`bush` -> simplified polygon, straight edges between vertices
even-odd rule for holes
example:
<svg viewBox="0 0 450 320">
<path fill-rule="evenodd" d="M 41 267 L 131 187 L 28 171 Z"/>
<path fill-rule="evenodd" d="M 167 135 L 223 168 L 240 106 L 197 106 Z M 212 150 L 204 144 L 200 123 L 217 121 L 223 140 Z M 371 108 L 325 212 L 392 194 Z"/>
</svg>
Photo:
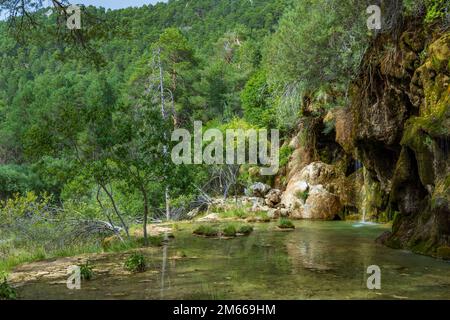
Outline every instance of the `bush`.
<svg viewBox="0 0 450 320">
<path fill-rule="evenodd" d="M 146 260 L 144 255 L 139 253 L 133 253 L 126 261 L 124 265 L 124 267 L 127 271 L 134 272 L 144 272 L 146 269 Z"/>
<path fill-rule="evenodd" d="M 213 237 L 217 236 L 219 232 L 218 231 L 217 229 L 211 226 L 207 225 L 201 225 L 195 229 L 193 233 L 197 235 L 205 236 L 209 237 Z"/>
<path fill-rule="evenodd" d="M 290 145 L 285 145 L 281 147 L 279 151 L 279 166 L 282 167 L 286 166 L 288 163 L 290 158 L 293 153 L 294 149 L 289 146 Z"/>
<path fill-rule="evenodd" d="M 86 280 L 88 281 L 92 279 L 93 275 L 93 271 L 92 267 L 88 264 L 90 263 L 88 262 L 85 264 L 80 265 L 80 267 L 81 279 Z"/>
<path fill-rule="evenodd" d="M 14 300 L 17 298 L 17 294 L 15 289 L 11 287 L 7 281 L 6 276 L 4 276 L 0 283 L 0 300 Z"/>
<path fill-rule="evenodd" d="M 236 229 L 237 228 L 233 225 L 227 225 L 223 230 L 223 235 L 227 237 L 235 237 L 237 232 Z"/>
<path fill-rule="evenodd" d="M 248 235 L 254 231 L 253 226 L 249 225 L 243 225 L 241 226 L 240 226 L 237 232 L 237 233 L 245 235 Z"/>
<path fill-rule="evenodd" d="M 302 200 L 304 201 L 302 202 L 306 202 L 306 201 L 309 195 L 309 191 L 308 190 L 304 190 L 306 191 L 300 192 L 297 193 L 297 197 Z"/>
<path fill-rule="evenodd" d="M 295 227 L 291 220 L 284 218 L 280 218 L 278 225 L 279 228 L 284 229 L 295 229 Z"/>
<path fill-rule="evenodd" d="M 0 165 L 0 198 L 5 197 L 9 197 L 16 193 L 20 193 L 22 194 L 28 191 L 33 190 L 40 189 L 41 183 L 38 178 L 36 174 L 26 167 L 15 165 Z"/>
</svg>

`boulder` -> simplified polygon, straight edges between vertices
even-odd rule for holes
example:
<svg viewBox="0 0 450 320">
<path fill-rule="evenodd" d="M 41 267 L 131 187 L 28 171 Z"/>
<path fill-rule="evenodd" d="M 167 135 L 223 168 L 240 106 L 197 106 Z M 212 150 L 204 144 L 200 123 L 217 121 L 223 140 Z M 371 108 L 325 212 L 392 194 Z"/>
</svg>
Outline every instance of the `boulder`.
<svg viewBox="0 0 450 320">
<path fill-rule="evenodd" d="M 219 220 L 219 217 L 217 213 L 213 213 L 206 215 L 206 216 L 199 219 L 197 220 L 200 222 L 215 222 Z"/>
<path fill-rule="evenodd" d="M 268 193 L 265 198 L 265 204 L 270 207 L 272 208 L 279 204 L 281 201 L 281 197 L 282 193 L 281 190 L 277 189 L 271 189 Z"/>
<path fill-rule="evenodd" d="M 303 219 L 326 220 L 333 220 L 338 217 L 342 210 L 342 206 L 339 199 L 336 195 L 329 192 L 321 185 L 318 185 L 311 187 L 307 198 L 304 204 L 298 206 L 291 211 L 291 218 Z"/>
<path fill-rule="evenodd" d="M 268 193 L 271 189 L 272 188 L 268 185 L 260 182 L 257 182 L 250 187 L 251 194 L 254 196 L 264 198 Z"/>
</svg>

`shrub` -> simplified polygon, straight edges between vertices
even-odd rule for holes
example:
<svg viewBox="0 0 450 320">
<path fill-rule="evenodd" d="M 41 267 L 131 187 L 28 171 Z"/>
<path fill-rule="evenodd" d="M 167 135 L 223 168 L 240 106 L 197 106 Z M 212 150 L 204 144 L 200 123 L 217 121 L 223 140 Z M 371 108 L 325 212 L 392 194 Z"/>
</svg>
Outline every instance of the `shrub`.
<svg viewBox="0 0 450 320">
<path fill-rule="evenodd" d="M 89 265 L 89 262 L 88 262 L 85 264 L 80 265 L 80 269 L 81 279 L 86 280 L 88 281 L 92 279 L 93 273 L 93 272 L 92 266 Z"/>
<path fill-rule="evenodd" d="M 249 225 L 243 225 L 241 226 L 240 226 L 237 232 L 240 234 L 247 235 L 248 235 L 254 231 L 253 226 Z"/>
<path fill-rule="evenodd" d="M 227 225 L 223 230 L 223 235 L 227 237 L 235 237 L 237 232 L 236 229 L 237 228 L 233 225 Z"/>
<path fill-rule="evenodd" d="M 11 287 L 9 283 L 7 281 L 6 276 L 3 276 L 3 280 L 0 281 L 0 300 L 14 300 L 17 298 L 17 294 L 15 289 Z"/>
<path fill-rule="evenodd" d="M 197 235 L 207 236 L 208 237 L 212 237 L 217 236 L 219 232 L 218 231 L 217 229 L 211 226 L 207 225 L 201 225 L 195 229 L 193 233 Z"/>
<path fill-rule="evenodd" d="M 282 167 L 286 166 L 287 165 L 292 154 L 294 150 L 294 149 L 289 146 L 289 145 L 285 145 L 281 147 L 279 151 L 279 166 Z"/>
<path fill-rule="evenodd" d="M 304 190 L 306 191 L 300 192 L 297 193 L 297 197 L 303 201 L 303 202 L 307 202 L 306 201 L 309 195 L 309 191 L 308 190 Z"/>
<path fill-rule="evenodd" d="M 146 260 L 144 255 L 140 253 L 133 253 L 125 262 L 124 267 L 127 271 L 134 272 L 144 272 L 146 269 Z"/>
<path fill-rule="evenodd" d="M 280 218 L 278 225 L 279 228 L 284 229 L 295 229 L 295 227 L 291 220 L 284 218 Z"/>
</svg>

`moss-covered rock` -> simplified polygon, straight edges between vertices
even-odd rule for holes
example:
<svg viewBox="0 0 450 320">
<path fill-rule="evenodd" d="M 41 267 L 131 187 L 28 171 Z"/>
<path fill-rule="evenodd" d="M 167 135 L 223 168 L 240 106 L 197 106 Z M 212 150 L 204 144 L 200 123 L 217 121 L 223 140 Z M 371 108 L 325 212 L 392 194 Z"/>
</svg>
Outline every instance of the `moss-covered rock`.
<svg viewBox="0 0 450 320">
<path fill-rule="evenodd" d="M 380 34 L 364 56 L 360 74 L 350 87 L 351 104 L 341 117 L 345 121 L 337 122 L 337 140 L 345 150 L 360 159 L 374 184 L 373 196 L 385 217 L 395 216 L 392 232 L 381 240 L 386 244 L 395 248 L 408 248 L 415 252 L 436 256 L 438 247 L 447 247 L 450 237 L 449 182 L 450 100 L 450 31 L 428 34 L 422 21 L 406 21 L 398 41 L 386 34 Z M 350 120 L 348 127 L 344 125 Z M 389 195 L 388 202 L 385 195 Z"/>
<path fill-rule="evenodd" d="M 448 260 L 450 260 L 450 246 L 442 246 L 438 248 L 437 248 L 436 252 L 436 256 L 443 259 Z"/>
</svg>

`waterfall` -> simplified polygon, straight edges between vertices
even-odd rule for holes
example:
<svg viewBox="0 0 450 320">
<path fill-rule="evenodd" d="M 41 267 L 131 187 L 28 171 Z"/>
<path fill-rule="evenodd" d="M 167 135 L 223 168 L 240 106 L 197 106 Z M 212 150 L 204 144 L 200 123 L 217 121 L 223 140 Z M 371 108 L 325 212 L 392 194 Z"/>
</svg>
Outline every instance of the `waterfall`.
<svg viewBox="0 0 450 320">
<path fill-rule="evenodd" d="M 363 166 L 363 186 L 361 191 L 362 193 L 362 223 L 366 223 L 367 207 L 367 195 L 368 197 L 367 190 L 367 177 L 366 179 L 367 172 L 366 167 Z"/>
<path fill-rule="evenodd" d="M 354 170 L 355 172 L 364 166 L 362 164 L 359 160 L 355 160 L 354 166 Z"/>
</svg>

